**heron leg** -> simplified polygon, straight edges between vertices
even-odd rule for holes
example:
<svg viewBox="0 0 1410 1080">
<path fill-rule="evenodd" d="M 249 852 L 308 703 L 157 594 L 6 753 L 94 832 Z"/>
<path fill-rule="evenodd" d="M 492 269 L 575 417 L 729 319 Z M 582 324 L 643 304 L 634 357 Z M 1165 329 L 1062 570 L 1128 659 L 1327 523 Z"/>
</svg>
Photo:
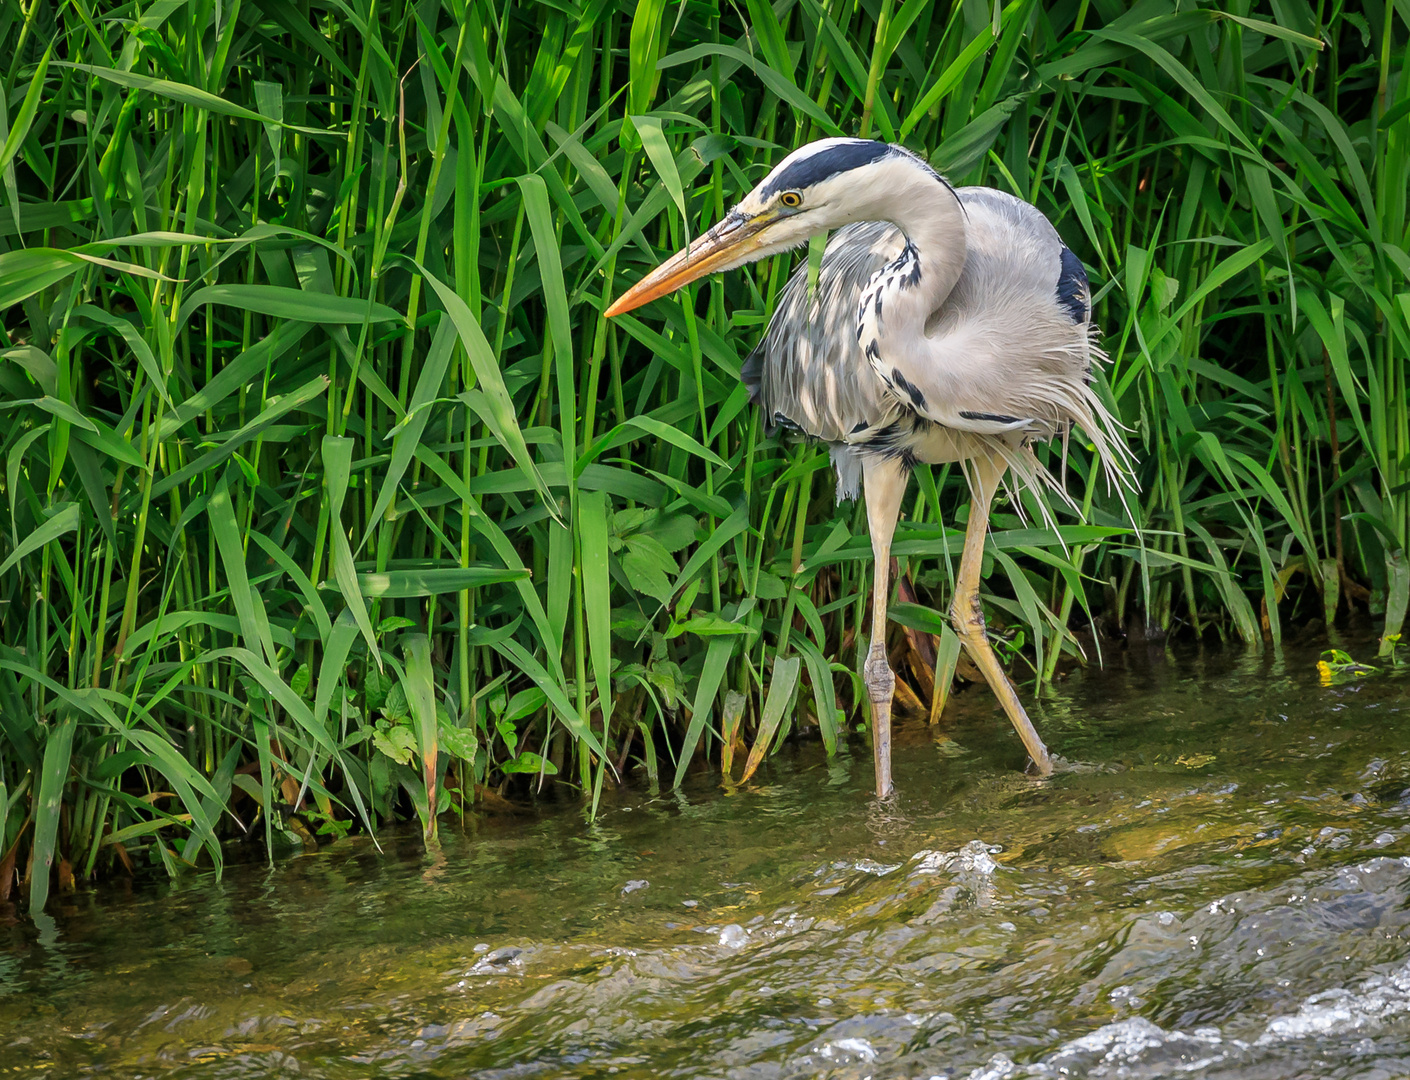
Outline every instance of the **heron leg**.
<svg viewBox="0 0 1410 1080">
<path fill-rule="evenodd" d="M 992 500 L 1006 466 L 1002 461 L 980 458 L 970 462 L 974 470 L 973 496 L 960 569 L 951 610 L 951 622 L 972 659 L 983 674 L 1007 714 L 1040 774 L 1046 776 L 1052 773 L 1052 764 L 1047 750 L 1027 715 L 1014 689 L 987 640 L 986 627 L 979 596 L 979 580 Z"/>
<path fill-rule="evenodd" d="M 877 796 L 884 797 L 891 792 L 891 710 L 895 680 L 889 664 L 885 646 L 889 592 L 890 549 L 910 471 L 900 460 L 867 456 L 863 464 L 863 478 L 869 531 L 874 557 L 874 584 L 871 638 L 863 673 L 872 709 L 873 740 Z"/>
</svg>

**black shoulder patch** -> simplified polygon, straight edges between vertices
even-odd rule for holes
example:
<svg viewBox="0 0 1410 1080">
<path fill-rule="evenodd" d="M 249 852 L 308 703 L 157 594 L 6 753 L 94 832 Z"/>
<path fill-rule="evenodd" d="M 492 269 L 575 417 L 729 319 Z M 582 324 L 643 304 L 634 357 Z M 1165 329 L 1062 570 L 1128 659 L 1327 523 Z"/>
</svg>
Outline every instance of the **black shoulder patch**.
<svg viewBox="0 0 1410 1080">
<path fill-rule="evenodd" d="M 884 142 L 856 139 L 826 148 L 794 162 L 769 181 L 760 194 L 767 199 L 780 191 L 805 189 L 838 174 L 869 164 L 893 153 L 892 148 Z"/>
<path fill-rule="evenodd" d="M 1006 415 L 968 411 L 962 411 L 958 414 L 964 419 L 979 422 L 1003 424 L 1016 424 L 1020 422 L 1020 418 Z"/>
<path fill-rule="evenodd" d="M 763 369 L 765 354 L 764 342 L 762 341 L 749 355 L 741 366 L 740 376 L 741 380 L 748 389 L 750 402 L 754 404 L 758 403 L 762 391 Z"/>
<path fill-rule="evenodd" d="M 1064 246 L 1061 253 L 1061 265 L 1060 274 L 1056 287 L 1056 299 L 1076 323 L 1087 322 L 1089 315 L 1088 299 L 1089 291 L 1088 277 L 1080 260 L 1068 247 Z"/>
<path fill-rule="evenodd" d="M 899 369 L 893 369 L 891 375 L 894 384 L 897 389 L 908 396 L 914 408 L 922 411 L 926 406 L 926 399 L 918 387 L 908 381 Z"/>
<path fill-rule="evenodd" d="M 780 412 L 776 411 L 773 415 L 771 423 L 768 426 L 771 431 L 781 428 L 794 433 L 803 433 L 802 427 L 789 417 Z"/>
</svg>

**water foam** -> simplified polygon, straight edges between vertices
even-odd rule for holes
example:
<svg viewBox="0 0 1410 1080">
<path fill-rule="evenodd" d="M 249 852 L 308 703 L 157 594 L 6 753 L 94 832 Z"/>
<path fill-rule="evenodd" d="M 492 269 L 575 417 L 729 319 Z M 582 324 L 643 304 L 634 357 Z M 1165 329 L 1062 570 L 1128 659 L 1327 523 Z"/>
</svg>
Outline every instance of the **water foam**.
<svg viewBox="0 0 1410 1080">
<path fill-rule="evenodd" d="M 1237 1040 L 1225 1040 L 1217 1028 L 1199 1028 L 1189 1033 L 1166 1030 L 1146 1018 L 1136 1017 L 1105 1025 L 1079 1038 L 1070 1040 L 1040 1061 L 1021 1067 L 1005 1054 L 994 1054 L 986 1064 L 973 1070 L 966 1080 L 1015 1080 L 1021 1078 L 1082 1076 L 1160 1077 L 1200 1071 L 1248 1048 Z"/>
<path fill-rule="evenodd" d="M 990 856 L 1003 850 L 1000 846 L 987 844 L 977 839 L 969 842 L 956 851 L 942 851 L 920 850 L 910 860 L 918 864 L 912 870 L 912 874 L 930 874 L 942 872 L 960 873 L 964 872 L 992 876 L 1000 865 Z"/>
<path fill-rule="evenodd" d="M 1274 1017 L 1253 1045 L 1224 1035 L 1217 1027 L 1199 1027 L 1189 1032 L 1168 1030 L 1143 1017 L 1133 1017 L 1103 1026 L 1087 1034 L 1067 1041 L 1038 1061 L 1021 1066 L 1001 1052 L 970 1072 L 965 1080 L 1003 1080 L 1073 1076 L 1150 1078 L 1196 1073 L 1222 1063 L 1246 1061 L 1260 1049 L 1289 1042 L 1356 1034 L 1410 1012 L 1410 961 L 1392 973 L 1367 977 L 1356 990 L 1336 988 L 1309 996 L 1295 1014 Z"/>
<path fill-rule="evenodd" d="M 826 1042 L 817 1052 L 823 1059 L 847 1061 L 855 1059 L 865 1063 L 874 1061 L 879 1054 L 867 1039 L 856 1037 L 849 1037 Z"/>
<path fill-rule="evenodd" d="M 1410 1011 L 1410 962 L 1389 975 L 1375 975 L 1364 981 L 1357 991 L 1335 988 L 1312 995 L 1305 1000 L 1296 1014 L 1274 1017 L 1255 1044 L 1263 1046 L 1291 1040 L 1344 1034 L 1379 1025 L 1393 1017 Z"/>
</svg>

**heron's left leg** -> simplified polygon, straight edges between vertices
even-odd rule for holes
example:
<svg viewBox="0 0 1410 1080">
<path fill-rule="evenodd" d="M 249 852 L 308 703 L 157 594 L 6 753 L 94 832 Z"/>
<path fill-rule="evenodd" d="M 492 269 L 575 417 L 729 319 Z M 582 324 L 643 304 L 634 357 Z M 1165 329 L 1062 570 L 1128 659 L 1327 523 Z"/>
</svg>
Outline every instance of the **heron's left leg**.
<svg viewBox="0 0 1410 1080">
<path fill-rule="evenodd" d="M 1046 776 L 1052 773 L 1052 764 L 1047 750 L 1028 717 L 1014 689 L 988 642 L 985 623 L 979 597 L 979 582 L 991 503 L 1006 466 L 1002 460 L 977 458 L 970 461 L 975 473 L 972 485 L 972 500 L 964 548 L 951 611 L 951 621 L 972 659 L 982 672 L 1015 728 L 1040 774 Z"/>
<path fill-rule="evenodd" d="M 884 797 L 891 792 L 890 716 L 895 680 L 888 661 L 885 644 L 889 593 L 889 568 L 891 543 L 911 470 L 896 459 L 868 456 L 863 461 L 863 479 L 870 537 L 874 556 L 874 585 L 871 640 L 863 673 L 872 707 L 875 773 L 877 797 Z"/>
</svg>

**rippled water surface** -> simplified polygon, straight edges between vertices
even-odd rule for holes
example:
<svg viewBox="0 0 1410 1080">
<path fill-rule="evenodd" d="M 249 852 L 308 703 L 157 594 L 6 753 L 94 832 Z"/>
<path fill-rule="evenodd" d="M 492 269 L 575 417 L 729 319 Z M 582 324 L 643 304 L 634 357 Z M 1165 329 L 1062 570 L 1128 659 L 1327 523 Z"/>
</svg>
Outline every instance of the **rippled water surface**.
<svg viewBox="0 0 1410 1080">
<path fill-rule="evenodd" d="M 1117 667 L 1072 678 L 1038 709 L 1039 726 L 1069 767 L 1047 782 L 1023 777 L 1020 746 L 983 689 L 961 693 L 942 727 L 901 726 L 896 747 L 897 797 L 881 805 L 872 796 L 869 750 L 860 742 L 833 763 L 810 745 L 784 750 L 749 789 L 727 795 L 702 775 L 681 795 L 622 791 L 591 827 L 573 810 L 473 821 L 432 863 L 408 840 L 334 843 L 315 854 L 181 881 L 65 898 L 39 926 L 22 919 L 0 930 L 0 1075 L 34 1077 L 986 1077 L 1401 1077 L 1410 1075 L 1410 680 L 1387 675 L 1333 688 L 1319 685 L 1313 651 L 1275 656 L 1220 656 Z"/>
</svg>

